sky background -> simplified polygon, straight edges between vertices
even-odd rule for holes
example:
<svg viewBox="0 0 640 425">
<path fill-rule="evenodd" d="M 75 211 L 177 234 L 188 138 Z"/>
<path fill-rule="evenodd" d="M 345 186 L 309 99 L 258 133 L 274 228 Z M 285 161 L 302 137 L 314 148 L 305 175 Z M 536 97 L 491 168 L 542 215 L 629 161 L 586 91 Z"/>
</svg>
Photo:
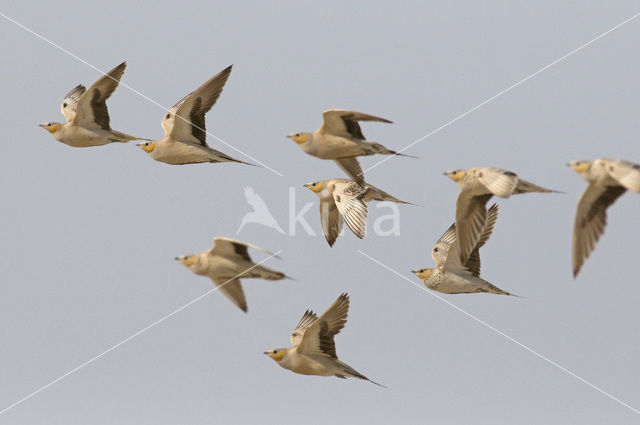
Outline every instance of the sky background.
<svg viewBox="0 0 640 425">
<path fill-rule="evenodd" d="M 2 229 L 0 304 L 0 411 L 213 288 L 212 283 L 173 260 L 174 256 L 208 250 L 215 235 L 232 237 L 283 253 L 265 265 L 295 277 L 297 281 L 243 281 L 250 311 L 246 315 L 217 291 L 3 414 L 0 424 L 141 424 L 282 423 L 383 424 L 390 423 L 566 424 L 639 423 L 639 415 L 417 287 L 411 268 L 433 265 L 429 250 L 453 220 L 458 187 L 441 173 L 449 169 L 493 165 L 515 171 L 522 178 L 566 193 L 517 196 L 499 201 L 501 214 L 492 237 L 482 251 L 484 279 L 523 298 L 479 294 L 442 297 L 635 408 L 640 410 L 640 346 L 637 274 L 640 196 L 628 192 L 610 208 L 607 230 L 576 281 L 572 278 L 570 249 L 575 205 L 586 183 L 564 164 L 571 160 L 606 156 L 640 162 L 639 17 L 405 151 L 421 159 L 393 158 L 365 174 L 369 182 L 416 206 L 401 206 L 400 236 L 380 237 L 371 232 L 361 241 L 348 231 L 330 248 L 321 233 L 316 195 L 301 186 L 308 181 L 344 176 L 335 164 L 305 155 L 285 134 L 319 128 L 323 109 L 347 108 L 388 118 L 395 124 L 366 123 L 361 126 L 368 139 L 399 150 L 639 12 L 636 1 L 446 2 L 182 2 L 111 1 L 107 4 L 67 2 L 15 2 L 2 5 L 1 12 L 105 72 L 126 59 L 128 66 L 122 81 L 167 108 L 229 64 L 235 65 L 221 98 L 207 116 L 207 130 L 281 173 L 235 164 L 171 166 L 153 161 L 133 143 L 81 149 L 61 145 L 36 124 L 63 120 L 58 107 L 67 91 L 81 82 L 88 87 L 100 76 L 98 72 L 0 16 L 0 91 L 5 99 L 1 114 L 0 179 Z M 338 357 L 388 389 L 360 381 L 295 375 L 262 354 L 266 349 L 289 346 L 289 336 L 307 307 L 321 313 L 345 290 L 352 298 L 348 324 L 336 338 Z M 108 102 L 113 129 L 160 140 L 163 109 L 121 85 Z M 289 213 L 289 188 L 294 186 L 297 208 L 315 202 L 306 217 L 317 233 L 310 237 L 299 226 L 294 237 L 251 223 L 236 235 L 242 216 L 249 211 L 243 189 L 250 185 L 266 202 L 285 231 Z M 359 249 L 407 277 L 408 282 L 357 253 Z M 252 161 L 209 137 L 210 145 L 230 155 Z M 388 210 L 371 207 L 369 225 Z M 362 158 L 364 169 L 383 157 Z"/>
</svg>

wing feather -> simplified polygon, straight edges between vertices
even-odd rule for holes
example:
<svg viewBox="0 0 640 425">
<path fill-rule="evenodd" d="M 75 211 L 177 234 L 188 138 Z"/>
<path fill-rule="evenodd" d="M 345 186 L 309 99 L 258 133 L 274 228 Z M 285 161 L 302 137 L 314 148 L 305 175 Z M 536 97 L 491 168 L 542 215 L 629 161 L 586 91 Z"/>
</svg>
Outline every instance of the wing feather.
<svg viewBox="0 0 640 425">
<path fill-rule="evenodd" d="M 334 337 L 345 326 L 347 318 L 349 305 L 349 297 L 347 293 L 343 293 L 338 298 L 322 315 L 310 324 L 302 334 L 302 338 L 298 346 L 298 352 L 302 354 L 323 354 L 337 359 Z"/>
<path fill-rule="evenodd" d="M 572 257 L 573 257 L 573 270 L 574 278 L 578 274 L 585 260 L 594 249 L 596 244 L 600 237 L 604 232 L 607 220 L 606 210 L 619 197 L 627 190 L 621 186 L 602 186 L 591 183 L 582 195 L 578 203 L 574 225 Z"/>
<path fill-rule="evenodd" d="M 76 115 L 73 120 L 74 124 L 86 127 L 97 126 L 110 131 L 110 121 L 106 101 L 112 94 L 116 90 L 125 71 L 126 65 L 125 61 L 105 74 L 92 85 L 79 97 L 76 107 Z"/>
<path fill-rule="evenodd" d="M 183 141 L 188 141 L 195 137 L 202 146 L 207 146 L 206 141 L 206 130 L 205 115 L 217 101 L 231 72 L 232 66 L 229 66 L 214 76 L 194 91 L 186 96 L 177 103 L 165 117 L 165 120 L 172 121 L 163 126 L 171 139 Z"/>
</svg>

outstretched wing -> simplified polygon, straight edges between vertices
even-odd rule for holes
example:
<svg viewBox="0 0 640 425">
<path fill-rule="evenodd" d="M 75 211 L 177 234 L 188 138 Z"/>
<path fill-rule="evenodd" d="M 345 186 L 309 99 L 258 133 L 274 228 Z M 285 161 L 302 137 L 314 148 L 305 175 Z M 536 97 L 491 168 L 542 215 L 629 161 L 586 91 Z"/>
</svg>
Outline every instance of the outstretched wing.
<svg viewBox="0 0 640 425">
<path fill-rule="evenodd" d="M 245 295 L 239 278 L 231 279 L 231 280 L 224 278 L 211 278 L 214 283 L 218 286 L 219 290 L 233 302 L 238 307 L 245 312 L 247 312 L 248 308 Z"/>
<path fill-rule="evenodd" d="M 290 338 L 293 347 L 297 347 L 302 340 L 303 336 L 305 332 L 317 318 L 317 315 L 311 310 L 306 310 L 295 329 Z"/>
<path fill-rule="evenodd" d="M 374 121 L 388 123 L 392 123 L 389 120 L 371 115 L 353 111 L 337 109 L 323 111 L 323 123 L 320 129 L 320 133 L 328 134 L 357 139 L 364 140 L 365 138 L 357 121 Z"/>
<path fill-rule="evenodd" d="M 92 85 L 79 97 L 76 107 L 76 115 L 72 123 L 85 127 L 99 127 L 106 130 L 110 130 L 110 121 L 106 101 L 118 86 L 126 68 L 126 62 L 123 62 L 105 74 Z"/>
<path fill-rule="evenodd" d="M 85 92 L 86 88 L 81 84 L 71 90 L 65 97 L 61 105 L 61 112 L 65 117 L 67 122 L 72 122 L 76 115 L 76 109 L 78 101 Z"/>
<path fill-rule="evenodd" d="M 600 237 L 604 232 L 607 220 L 606 209 L 616 201 L 626 190 L 623 186 L 602 186 L 590 183 L 578 202 L 574 226 L 572 255 L 573 259 L 573 270 L 574 278 L 578 274 L 585 260 L 593 250 Z"/>
<path fill-rule="evenodd" d="M 181 99 L 165 116 L 164 120 L 172 121 L 162 125 L 166 132 L 173 140 L 189 140 L 193 137 L 198 140 L 201 145 L 206 146 L 206 132 L 205 115 L 212 107 L 219 97 L 230 74 L 232 66 L 229 66 L 206 82 L 193 92 Z"/>
<path fill-rule="evenodd" d="M 613 178 L 622 186 L 627 189 L 640 193 L 640 164 L 635 164 L 628 161 L 620 160 L 616 160 L 612 161 L 609 161 L 605 166 L 607 173 Z"/>
<path fill-rule="evenodd" d="M 248 247 L 253 248 L 277 257 L 275 254 L 265 249 L 258 246 L 224 237 L 216 237 L 214 240 L 214 247 L 209 252 L 210 255 L 218 255 L 228 257 L 238 257 L 248 261 L 252 261 L 248 253 Z"/>
<path fill-rule="evenodd" d="M 329 308 L 326 312 L 322 314 L 319 318 L 311 323 L 302 333 L 302 338 L 298 346 L 298 352 L 302 354 L 320 354 L 332 357 L 337 358 L 335 347 L 334 337 L 343 328 L 346 323 L 349 305 L 349 299 L 348 294 L 342 293 L 338 298 Z"/>
<path fill-rule="evenodd" d="M 333 192 L 333 197 L 337 208 L 339 212 L 343 217 L 348 226 L 356 236 L 362 239 L 365 235 L 366 231 L 366 222 L 368 213 L 368 209 L 365 203 L 357 196 L 364 190 L 356 183 L 351 183 L 346 186 L 337 185 Z"/>
<path fill-rule="evenodd" d="M 361 185 L 364 185 L 365 183 L 363 171 L 356 156 L 355 157 L 342 158 L 333 160 L 344 172 L 354 180 Z"/>
</svg>

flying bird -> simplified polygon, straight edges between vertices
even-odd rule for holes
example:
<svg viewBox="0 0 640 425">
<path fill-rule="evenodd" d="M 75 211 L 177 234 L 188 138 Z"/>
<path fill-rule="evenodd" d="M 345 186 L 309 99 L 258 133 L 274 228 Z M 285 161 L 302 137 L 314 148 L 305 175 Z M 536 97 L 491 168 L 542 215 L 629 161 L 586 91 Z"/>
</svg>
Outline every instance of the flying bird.
<svg viewBox="0 0 640 425">
<path fill-rule="evenodd" d="M 208 146 L 206 142 L 206 132 L 205 115 L 213 106 L 222 92 L 224 86 L 231 72 L 232 66 L 229 66 L 179 101 L 164 115 L 161 124 L 164 130 L 165 136 L 162 140 L 141 142 L 136 145 L 150 155 L 154 160 L 173 165 L 180 165 L 198 163 L 232 162 L 249 164 L 233 158 Z"/>
<path fill-rule="evenodd" d="M 117 88 L 126 68 L 125 61 L 105 74 L 87 89 L 82 85 L 78 85 L 67 94 L 61 105 L 61 111 L 66 119 L 67 123 L 48 122 L 39 125 L 49 132 L 58 141 L 73 147 L 86 147 L 99 146 L 116 142 L 125 143 L 131 140 L 149 140 L 130 135 L 111 129 L 109 116 L 106 101 Z"/>
<path fill-rule="evenodd" d="M 253 208 L 253 211 L 245 214 L 241 220 L 241 224 L 236 233 L 239 234 L 242 229 L 246 224 L 251 223 L 261 224 L 262 225 L 273 229 L 282 234 L 285 233 L 274 218 L 262 197 L 255 192 L 252 187 L 248 186 L 244 190 L 247 203 Z"/>
<path fill-rule="evenodd" d="M 579 200 L 576 213 L 574 226 L 572 252 L 574 278 L 577 276 L 585 260 L 594 249 L 597 242 L 604 232 L 607 220 L 606 210 L 627 190 L 631 190 L 640 194 L 640 165 L 628 161 L 600 158 L 590 161 L 571 161 L 568 165 L 589 183 Z"/>
<path fill-rule="evenodd" d="M 472 251 L 477 245 L 484 228 L 487 218 L 486 203 L 495 195 L 506 199 L 513 194 L 519 194 L 533 192 L 549 193 L 554 191 L 534 184 L 519 178 L 515 173 L 494 167 L 480 167 L 463 170 L 453 170 L 443 173 L 456 182 L 461 189 L 457 199 L 456 210 L 456 218 L 457 250 L 460 263 L 465 265 Z"/>
<path fill-rule="evenodd" d="M 368 211 L 366 203 L 374 200 L 379 201 L 389 201 L 398 203 L 409 204 L 369 184 L 361 185 L 355 181 L 347 179 L 330 179 L 330 180 L 311 182 L 303 185 L 318 195 L 320 202 L 320 218 L 325 237 L 330 246 L 334 244 L 342 229 L 345 221 L 354 234 L 361 239 L 365 236 Z"/>
<path fill-rule="evenodd" d="M 254 245 L 222 237 L 215 237 L 214 246 L 209 250 L 199 254 L 183 255 L 175 258 L 197 275 L 209 277 L 230 300 L 244 312 L 248 311 L 247 303 L 240 279 L 247 278 L 259 278 L 269 280 L 280 280 L 288 277 L 285 274 L 255 263 L 248 254 L 248 248 L 253 248 L 275 256 L 273 253 Z"/>
<path fill-rule="evenodd" d="M 334 338 L 346 324 L 349 305 L 349 294 L 343 293 L 338 298 L 319 318 L 313 311 L 308 310 L 304 313 L 290 339 L 292 348 L 275 348 L 263 353 L 267 355 L 282 367 L 298 374 L 324 376 L 334 376 L 341 378 L 353 377 L 371 382 L 377 385 L 382 386 L 358 372 L 350 366 L 338 359 L 336 352 Z"/>
<path fill-rule="evenodd" d="M 464 264 L 460 263 L 457 253 L 456 224 L 452 224 L 440 238 L 432 250 L 432 256 L 436 264 L 436 268 L 419 268 L 411 271 L 430 289 L 447 294 L 474 293 L 490 293 L 506 295 L 514 295 L 499 288 L 480 277 L 480 270 L 481 266 L 479 250 L 490 238 L 498 216 L 498 204 L 493 204 L 488 210 L 485 223 L 482 230 L 481 235 L 469 258 Z"/>
<path fill-rule="evenodd" d="M 364 177 L 362 169 L 358 161 L 357 157 L 377 154 L 407 156 L 388 149 L 379 143 L 367 142 L 360 128 L 359 121 L 373 121 L 387 123 L 392 123 L 389 120 L 371 115 L 353 111 L 337 109 L 323 111 L 323 125 L 313 133 L 303 132 L 292 133 L 286 136 L 299 145 L 306 154 L 322 159 L 332 159 L 349 176 L 360 184 L 364 184 Z"/>
</svg>

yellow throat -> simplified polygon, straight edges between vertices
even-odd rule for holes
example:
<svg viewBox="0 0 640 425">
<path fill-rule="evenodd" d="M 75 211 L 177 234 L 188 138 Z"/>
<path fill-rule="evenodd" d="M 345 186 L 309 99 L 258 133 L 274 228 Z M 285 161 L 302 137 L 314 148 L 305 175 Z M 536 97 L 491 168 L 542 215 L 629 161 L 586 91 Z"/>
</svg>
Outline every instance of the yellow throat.
<svg viewBox="0 0 640 425">
<path fill-rule="evenodd" d="M 585 172 L 589 169 L 590 165 L 590 161 L 574 161 L 570 163 L 571 168 L 576 172 L 579 174 L 581 174 Z"/>
<path fill-rule="evenodd" d="M 44 125 L 43 128 L 52 134 L 54 134 L 60 130 L 61 126 L 62 125 L 58 123 L 54 123 L 56 124 Z"/>
<path fill-rule="evenodd" d="M 275 361 L 279 363 L 283 358 L 285 354 L 286 350 L 284 349 L 275 349 L 268 352 L 267 351 L 268 356 L 272 358 Z"/>
<path fill-rule="evenodd" d="M 189 256 L 182 256 L 178 258 L 181 263 L 188 267 L 190 267 L 195 264 L 197 260 L 197 256 L 193 255 Z"/>
<path fill-rule="evenodd" d="M 299 145 L 304 143 L 308 140 L 309 134 L 307 133 L 294 133 L 288 136 L 290 138 Z"/>
<path fill-rule="evenodd" d="M 445 174 L 455 182 L 459 182 L 464 176 L 466 171 L 462 170 L 453 170 L 445 173 Z"/>
<path fill-rule="evenodd" d="M 324 182 L 313 182 L 305 184 L 305 186 L 315 193 L 319 193 L 323 188 L 324 186 Z"/>
<path fill-rule="evenodd" d="M 143 149 L 146 153 L 150 153 L 155 149 L 156 145 L 157 142 L 153 141 L 155 142 L 150 142 L 144 143 L 140 145 L 141 149 Z"/>
</svg>

